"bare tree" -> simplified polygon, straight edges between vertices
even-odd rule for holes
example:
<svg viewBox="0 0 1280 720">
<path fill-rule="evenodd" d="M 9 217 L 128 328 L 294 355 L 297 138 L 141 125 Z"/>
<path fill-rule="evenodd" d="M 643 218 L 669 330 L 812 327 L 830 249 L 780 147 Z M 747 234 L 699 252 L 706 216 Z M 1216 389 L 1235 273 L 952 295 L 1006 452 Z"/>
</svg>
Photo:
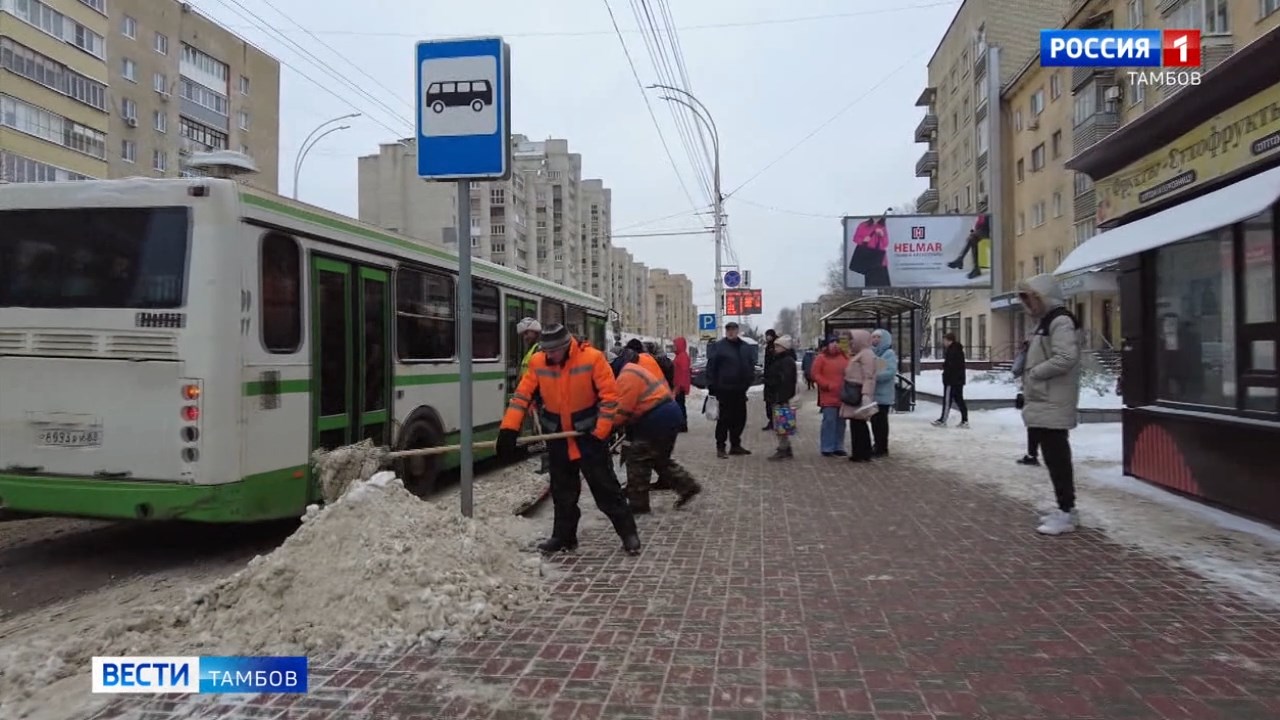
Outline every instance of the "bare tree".
<svg viewBox="0 0 1280 720">
<path fill-rule="evenodd" d="M 799 335 L 800 327 L 800 320 L 799 313 L 795 307 L 784 307 L 779 312 L 775 321 L 774 329 L 778 336 L 788 335 L 794 338 Z"/>
</svg>

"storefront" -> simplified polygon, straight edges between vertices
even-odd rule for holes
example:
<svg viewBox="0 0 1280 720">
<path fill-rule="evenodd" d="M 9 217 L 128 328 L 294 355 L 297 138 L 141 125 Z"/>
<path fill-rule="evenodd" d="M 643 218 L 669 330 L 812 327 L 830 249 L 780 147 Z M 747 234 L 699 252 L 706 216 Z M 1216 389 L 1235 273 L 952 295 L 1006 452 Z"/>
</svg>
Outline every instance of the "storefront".
<svg viewBox="0 0 1280 720">
<path fill-rule="evenodd" d="M 1124 404 L 1123 453 L 1126 474 L 1280 524 L 1280 478 L 1273 449 L 1280 443 L 1280 378 L 1277 374 L 1280 296 L 1275 283 L 1280 186 L 1280 88 L 1275 70 L 1280 63 L 1280 31 L 1271 31 L 1205 74 L 1203 85 L 1184 90 L 1072 160 L 1066 166 L 1094 177 L 1099 196 L 1098 225 L 1108 229 L 1076 248 L 1056 271 L 1065 279 L 1083 276 L 1082 271 L 1118 266 Z"/>
</svg>

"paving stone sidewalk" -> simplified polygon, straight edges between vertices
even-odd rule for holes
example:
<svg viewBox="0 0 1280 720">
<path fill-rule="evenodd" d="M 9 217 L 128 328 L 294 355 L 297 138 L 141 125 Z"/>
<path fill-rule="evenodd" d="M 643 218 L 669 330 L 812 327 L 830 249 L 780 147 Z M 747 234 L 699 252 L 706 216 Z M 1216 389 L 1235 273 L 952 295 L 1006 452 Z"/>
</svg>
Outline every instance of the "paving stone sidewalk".
<svg viewBox="0 0 1280 720">
<path fill-rule="evenodd" d="M 752 456 L 715 460 L 708 425 L 699 419 L 676 451 L 709 489 L 688 511 L 667 510 L 672 494 L 659 494 L 656 514 L 641 520 L 645 551 L 638 559 L 623 555 L 608 528 L 598 522 L 583 533 L 581 551 L 555 561 L 561 571 L 550 604 L 481 641 L 388 657 L 347 658 L 312 671 L 313 691 L 306 696 L 272 698 L 226 711 L 226 718 L 368 718 L 408 720 L 494 719 L 845 720 L 1161 718 L 1200 720 L 1280 719 L 1280 616 L 1088 530 L 1058 539 L 1036 536 L 1033 509 L 943 472 L 913 465 L 908 447 L 868 466 L 818 456 L 811 438 L 803 438 L 791 463 L 766 461 L 769 438 L 754 421 L 747 430 Z M 153 718 L 189 717 L 180 705 Z M 597 514 L 584 492 L 584 515 Z"/>
</svg>

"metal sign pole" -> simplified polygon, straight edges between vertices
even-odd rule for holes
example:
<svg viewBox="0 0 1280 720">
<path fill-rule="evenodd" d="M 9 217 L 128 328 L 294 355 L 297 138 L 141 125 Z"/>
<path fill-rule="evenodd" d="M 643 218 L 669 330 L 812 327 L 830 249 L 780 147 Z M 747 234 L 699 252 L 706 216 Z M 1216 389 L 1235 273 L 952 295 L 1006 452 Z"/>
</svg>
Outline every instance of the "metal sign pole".
<svg viewBox="0 0 1280 720">
<path fill-rule="evenodd" d="M 465 517 L 473 517 L 473 442 L 472 319 L 472 304 L 473 296 L 470 209 L 470 181 L 458 180 L 457 185 L 458 239 L 458 269 L 459 281 L 457 289 L 457 343 L 459 359 L 460 411 L 460 465 L 461 511 Z"/>
</svg>

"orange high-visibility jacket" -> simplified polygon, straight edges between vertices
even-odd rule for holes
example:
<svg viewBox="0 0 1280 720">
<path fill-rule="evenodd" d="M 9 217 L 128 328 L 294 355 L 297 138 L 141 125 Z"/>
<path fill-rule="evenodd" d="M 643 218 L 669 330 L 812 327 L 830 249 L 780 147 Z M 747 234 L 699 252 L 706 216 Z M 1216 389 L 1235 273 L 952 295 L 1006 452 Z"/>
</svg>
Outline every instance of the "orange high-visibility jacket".
<svg viewBox="0 0 1280 720">
<path fill-rule="evenodd" d="M 612 431 L 615 420 L 617 404 L 617 391 L 612 369 L 602 353 L 572 340 L 563 365 L 555 366 L 548 364 L 545 352 L 539 351 L 530 359 L 528 372 L 522 377 L 501 422 L 502 429 L 519 431 L 535 393 L 540 397 L 541 406 L 539 410 L 542 432 L 550 434 L 565 431 L 587 432 L 604 441 Z M 567 439 L 570 460 L 580 460 L 581 453 L 575 439 Z"/>
<path fill-rule="evenodd" d="M 661 379 L 665 377 L 661 367 L 654 356 L 646 352 L 644 353 L 638 353 L 638 358 L 637 363 L 647 371 L 651 373 L 656 377 Z"/>
<path fill-rule="evenodd" d="M 655 374 L 636 363 L 630 363 L 625 366 L 617 377 L 618 400 L 616 425 L 621 426 L 637 420 L 661 404 L 674 399 L 669 387 L 661 374 Z"/>
</svg>

